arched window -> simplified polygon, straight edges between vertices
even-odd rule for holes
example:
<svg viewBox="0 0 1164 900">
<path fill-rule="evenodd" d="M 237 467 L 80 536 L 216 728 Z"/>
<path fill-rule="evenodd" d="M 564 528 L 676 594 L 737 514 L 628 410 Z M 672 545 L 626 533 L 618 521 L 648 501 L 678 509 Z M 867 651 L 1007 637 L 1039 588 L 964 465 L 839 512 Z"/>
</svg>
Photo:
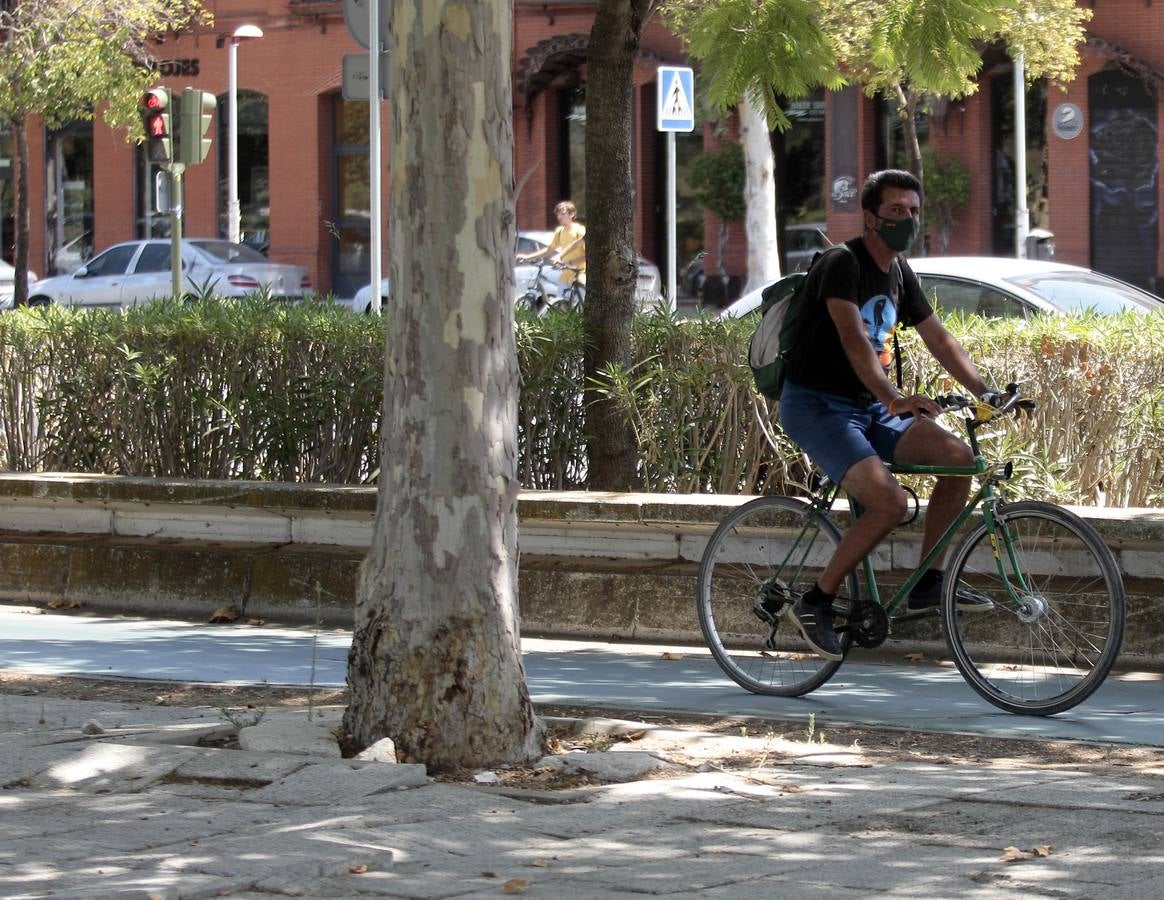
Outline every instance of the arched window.
<svg viewBox="0 0 1164 900">
<path fill-rule="evenodd" d="M 240 241 L 266 254 L 270 244 L 269 137 L 268 97 L 255 91 L 238 90 L 238 194 L 240 205 Z M 229 95 L 218 96 L 217 135 L 219 186 L 218 219 L 220 237 L 228 234 L 228 161 Z"/>
</svg>

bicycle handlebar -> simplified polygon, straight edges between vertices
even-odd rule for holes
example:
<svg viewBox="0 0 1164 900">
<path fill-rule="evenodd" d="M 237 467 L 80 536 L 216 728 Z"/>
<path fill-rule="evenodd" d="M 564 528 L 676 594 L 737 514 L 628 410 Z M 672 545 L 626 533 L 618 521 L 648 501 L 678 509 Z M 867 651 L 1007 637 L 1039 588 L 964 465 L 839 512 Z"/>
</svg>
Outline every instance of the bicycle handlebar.
<svg viewBox="0 0 1164 900">
<path fill-rule="evenodd" d="M 1003 415 L 1014 412 L 1018 415 L 1031 415 L 1036 407 L 1035 401 L 1022 397 L 1018 384 L 1012 382 L 1006 386 L 1005 391 L 993 395 L 990 400 L 978 400 L 969 396 L 952 394 L 939 396 L 935 400 L 943 412 L 947 412 L 971 409 L 975 412 L 974 420 L 981 424 Z"/>
</svg>

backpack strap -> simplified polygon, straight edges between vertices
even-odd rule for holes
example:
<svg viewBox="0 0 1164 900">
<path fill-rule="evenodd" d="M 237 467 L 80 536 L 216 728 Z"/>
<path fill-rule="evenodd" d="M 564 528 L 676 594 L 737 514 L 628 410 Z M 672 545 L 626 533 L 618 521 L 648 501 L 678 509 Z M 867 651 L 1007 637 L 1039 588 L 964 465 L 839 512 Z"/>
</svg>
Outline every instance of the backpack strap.
<svg viewBox="0 0 1164 900">
<path fill-rule="evenodd" d="M 894 354 L 896 369 L 896 385 L 899 391 L 903 391 L 902 382 L 902 357 L 897 335 L 898 327 L 895 327 L 893 331 Z M 898 298 L 899 309 L 903 300 L 904 284 L 904 279 L 898 258 L 895 256 L 893 262 L 893 269 L 897 276 Z"/>
</svg>

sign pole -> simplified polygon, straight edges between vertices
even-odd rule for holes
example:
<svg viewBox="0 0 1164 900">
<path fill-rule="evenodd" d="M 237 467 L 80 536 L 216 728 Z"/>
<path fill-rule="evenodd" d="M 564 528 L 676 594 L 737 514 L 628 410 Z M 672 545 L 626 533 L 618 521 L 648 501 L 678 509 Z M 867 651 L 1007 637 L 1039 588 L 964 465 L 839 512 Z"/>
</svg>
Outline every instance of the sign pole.
<svg viewBox="0 0 1164 900">
<path fill-rule="evenodd" d="M 168 165 L 171 178 L 170 216 L 171 230 L 171 274 L 173 299 L 179 302 L 182 298 L 182 263 L 181 252 L 182 230 L 182 219 L 184 199 L 183 192 L 183 178 L 185 167 L 183 163 L 175 162 Z"/>
<path fill-rule="evenodd" d="M 677 306 L 676 281 L 677 262 L 676 257 L 677 250 L 676 199 L 677 190 L 676 179 L 676 139 L 674 131 L 668 131 L 667 136 L 667 278 L 667 294 L 668 302 Z"/>
<path fill-rule="evenodd" d="M 694 130 L 694 85 L 693 70 L 685 67 L 662 66 L 657 69 L 657 131 L 667 132 L 666 151 L 666 165 L 667 171 L 666 194 L 667 264 L 666 281 L 667 301 L 672 309 L 677 309 L 677 219 L 676 202 L 677 188 L 675 131 L 690 132 Z"/>
<path fill-rule="evenodd" d="M 381 282 L 382 278 L 381 239 L 381 219 L 380 76 L 379 64 L 382 47 L 380 39 L 379 0 L 368 2 L 369 14 L 369 139 L 371 246 L 371 309 L 377 315 L 381 315 Z"/>
</svg>

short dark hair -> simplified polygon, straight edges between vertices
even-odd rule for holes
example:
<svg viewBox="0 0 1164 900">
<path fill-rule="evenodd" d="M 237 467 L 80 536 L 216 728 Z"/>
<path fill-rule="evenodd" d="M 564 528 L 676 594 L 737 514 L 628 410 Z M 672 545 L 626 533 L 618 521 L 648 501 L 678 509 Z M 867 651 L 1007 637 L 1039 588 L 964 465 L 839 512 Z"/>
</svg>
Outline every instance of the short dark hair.
<svg viewBox="0 0 1164 900">
<path fill-rule="evenodd" d="M 889 187 L 915 191 L 922 198 L 922 187 L 920 181 L 910 172 L 898 169 L 887 169 L 875 172 L 869 175 L 863 185 L 861 193 L 861 206 L 863 210 L 867 210 L 876 214 L 882 203 L 884 188 Z"/>
</svg>

